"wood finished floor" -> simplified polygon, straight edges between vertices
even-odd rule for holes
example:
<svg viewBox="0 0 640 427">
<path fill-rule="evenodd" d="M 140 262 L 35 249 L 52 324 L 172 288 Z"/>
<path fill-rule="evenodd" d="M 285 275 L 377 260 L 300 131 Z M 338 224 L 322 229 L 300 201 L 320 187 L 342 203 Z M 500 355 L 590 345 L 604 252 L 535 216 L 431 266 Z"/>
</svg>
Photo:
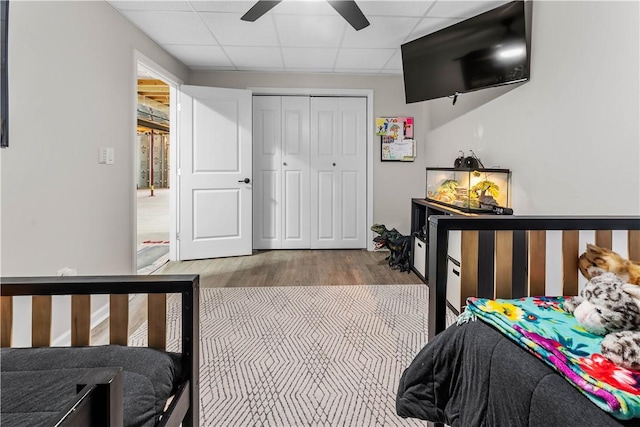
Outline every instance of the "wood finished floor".
<svg viewBox="0 0 640 427">
<path fill-rule="evenodd" d="M 420 280 L 413 272 L 409 273 L 391 269 L 385 259 L 389 252 L 375 252 L 363 250 L 272 250 L 268 251 L 256 251 L 250 256 L 223 258 L 191 261 L 169 262 L 152 274 L 200 274 L 200 287 L 254 287 L 289 286 L 363 285 L 420 284 Z M 135 295 L 130 298 L 129 317 L 129 334 L 133 332 L 147 319 L 147 295 Z M 108 344 L 108 322 L 104 321 L 93 329 L 91 340 L 94 345 Z"/>
<path fill-rule="evenodd" d="M 241 287 L 286 286 L 406 284 L 416 284 L 421 283 L 415 274 L 391 269 L 385 259 L 389 252 L 374 252 L 363 250 L 273 250 L 269 251 L 257 251 L 251 256 L 176 262 L 169 262 L 153 274 L 183 274 L 187 273 L 200 274 L 200 286 L 205 287 Z"/>
</svg>

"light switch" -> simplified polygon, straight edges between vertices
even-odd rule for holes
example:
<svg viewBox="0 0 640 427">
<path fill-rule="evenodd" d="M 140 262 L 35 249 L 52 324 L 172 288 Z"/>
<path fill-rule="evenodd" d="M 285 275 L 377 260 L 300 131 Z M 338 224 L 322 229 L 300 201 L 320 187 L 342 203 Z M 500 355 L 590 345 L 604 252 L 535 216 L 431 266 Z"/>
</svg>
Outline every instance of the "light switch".
<svg viewBox="0 0 640 427">
<path fill-rule="evenodd" d="M 114 148 L 112 147 L 100 147 L 99 158 L 99 164 L 105 164 L 110 165 L 114 164 Z"/>
</svg>

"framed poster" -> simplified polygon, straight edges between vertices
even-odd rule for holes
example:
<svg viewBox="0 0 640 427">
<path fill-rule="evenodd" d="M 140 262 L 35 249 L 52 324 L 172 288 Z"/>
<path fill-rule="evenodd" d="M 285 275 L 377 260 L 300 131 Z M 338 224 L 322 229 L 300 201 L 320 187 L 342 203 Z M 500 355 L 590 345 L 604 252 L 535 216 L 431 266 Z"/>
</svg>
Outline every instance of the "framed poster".
<svg viewBox="0 0 640 427">
<path fill-rule="evenodd" d="M 414 161 L 416 154 L 415 140 L 411 139 L 396 140 L 391 137 L 382 137 L 381 148 L 381 161 Z"/>
<path fill-rule="evenodd" d="M 380 136 L 381 140 L 381 161 L 414 161 L 416 154 L 416 144 L 413 138 L 413 117 L 380 117 L 376 119 L 376 135 Z"/>
<path fill-rule="evenodd" d="M 413 117 L 381 117 L 376 119 L 376 135 L 381 136 L 393 136 L 395 140 L 409 139 L 413 139 Z"/>
</svg>

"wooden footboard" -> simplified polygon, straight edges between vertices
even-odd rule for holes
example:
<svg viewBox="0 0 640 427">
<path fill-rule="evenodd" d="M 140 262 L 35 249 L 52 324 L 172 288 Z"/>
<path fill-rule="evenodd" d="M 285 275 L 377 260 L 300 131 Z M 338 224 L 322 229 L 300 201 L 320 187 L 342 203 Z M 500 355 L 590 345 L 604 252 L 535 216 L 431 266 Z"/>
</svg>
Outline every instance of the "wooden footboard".
<svg viewBox="0 0 640 427">
<path fill-rule="evenodd" d="M 640 217 L 635 216 L 621 217 L 562 217 L 490 216 L 462 217 L 438 215 L 429 217 L 428 285 L 429 289 L 429 338 L 445 329 L 448 243 L 449 230 L 463 230 L 462 249 L 481 254 L 482 261 L 468 262 L 462 266 L 461 299 L 471 296 L 490 298 L 517 298 L 525 296 L 545 294 L 546 244 L 546 233 L 551 230 L 562 231 L 562 283 L 564 295 L 576 295 L 578 291 L 578 255 L 585 248 L 579 248 L 579 230 L 595 231 L 595 244 L 610 249 L 612 245 L 612 230 L 626 230 L 629 259 L 640 260 Z"/>
<path fill-rule="evenodd" d="M 127 345 L 129 336 L 129 294 L 148 294 L 148 347 L 165 350 L 167 325 L 166 314 L 166 295 L 173 293 L 181 294 L 182 312 L 182 340 L 181 345 L 183 381 L 159 425 L 199 426 L 199 275 L 154 275 L 149 276 L 97 276 L 23 277 L 1 278 L 0 343 L 1 347 L 10 347 L 12 340 L 13 310 L 12 297 L 17 296 L 32 296 L 32 347 L 46 347 L 51 345 L 52 295 L 71 295 L 71 346 L 90 346 L 91 324 L 90 295 L 110 294 L 110 344 Z"/>
</svg>

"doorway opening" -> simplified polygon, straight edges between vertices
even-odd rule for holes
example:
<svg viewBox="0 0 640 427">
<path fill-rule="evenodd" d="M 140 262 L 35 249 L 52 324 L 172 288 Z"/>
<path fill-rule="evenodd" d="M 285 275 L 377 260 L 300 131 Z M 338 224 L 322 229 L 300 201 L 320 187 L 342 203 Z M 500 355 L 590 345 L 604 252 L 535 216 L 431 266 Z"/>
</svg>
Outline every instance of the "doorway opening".
<svg viewBox="0 0 640 427">
<path fill-rule="evenodd" d="M 136 146 L 134 150 L 136 154 L 136 171 L 135 175 L 137 214 L 136 258 L 138 274 L 150 274 L 169 260 L 170 238 L 170 126 L 170 86 L 145 66 L 138 62 L 137 71 Z"/>
</svg>

